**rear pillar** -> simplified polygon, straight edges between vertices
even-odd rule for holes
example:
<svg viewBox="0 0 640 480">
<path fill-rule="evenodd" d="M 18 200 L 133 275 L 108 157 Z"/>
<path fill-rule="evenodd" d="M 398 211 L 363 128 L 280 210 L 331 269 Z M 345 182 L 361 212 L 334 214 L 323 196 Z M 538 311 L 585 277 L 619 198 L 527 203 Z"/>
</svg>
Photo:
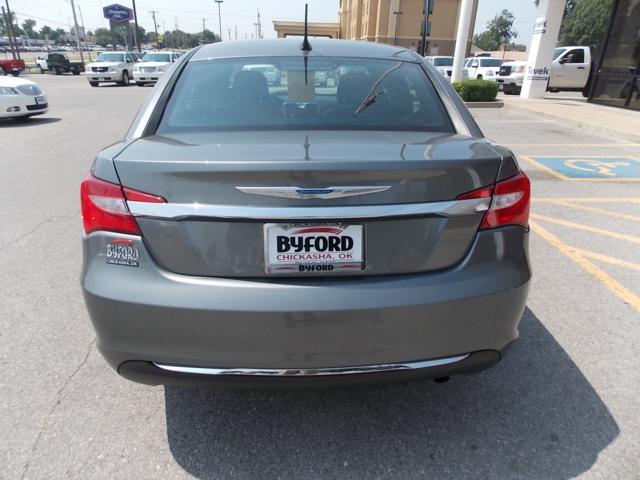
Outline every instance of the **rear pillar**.
<svg viewBox="0 0 640 480">
<path fill-rule="evenodd" d="M 566 0 L 541 0 L 538 10 L 541 14 L 535 21 L 533 34 L 521 94 L 521 98 L 544 98 L 547 87 L 554 50 L 557 44 L 560 26 L 564 12 Z"/>
</svg>

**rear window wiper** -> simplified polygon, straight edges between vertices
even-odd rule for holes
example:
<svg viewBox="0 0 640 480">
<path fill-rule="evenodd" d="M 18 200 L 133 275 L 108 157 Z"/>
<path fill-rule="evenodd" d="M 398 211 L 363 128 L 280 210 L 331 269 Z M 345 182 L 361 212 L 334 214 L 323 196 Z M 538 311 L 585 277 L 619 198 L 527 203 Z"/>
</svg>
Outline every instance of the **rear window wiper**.
<svg viewBox="0 0 640 480">
<path fill-rule="evenodd" d="M 398 63 L 384 72 L 376 81 L 368 93 L 355 110 L 352 115 L 355 116 L 367 108 L 374 103 L 380 95 L 385 93 L 382 91 L 376 91 L 376 89 L 383 80 L 388 75 L 395 70 L 402 66 L 402 62 L 398 62 Z"/>
</svg>

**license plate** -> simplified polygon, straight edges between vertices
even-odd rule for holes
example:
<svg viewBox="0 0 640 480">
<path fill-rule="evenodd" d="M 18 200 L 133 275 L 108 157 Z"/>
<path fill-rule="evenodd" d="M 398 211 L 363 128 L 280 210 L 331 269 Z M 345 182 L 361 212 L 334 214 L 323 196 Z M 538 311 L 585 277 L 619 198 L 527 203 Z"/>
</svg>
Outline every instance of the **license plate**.
<svg viewBox="0 0 640 480">
<path fill-rule="evenodd" d="M 43 96 L 36 96 L 35 99 L 36 104 L 41 105 L 46 103 L 46 98 Z"/>
<path fill-rule="evenodd" d="M 363 266 L 363 225 L 349 225 L 337 223 L 322 223 L 320 224 L 265 224 L 264 228 L 265 250 L 265 269 L 267 273 L 306 273 L 361 270 Z"/>
</svg>

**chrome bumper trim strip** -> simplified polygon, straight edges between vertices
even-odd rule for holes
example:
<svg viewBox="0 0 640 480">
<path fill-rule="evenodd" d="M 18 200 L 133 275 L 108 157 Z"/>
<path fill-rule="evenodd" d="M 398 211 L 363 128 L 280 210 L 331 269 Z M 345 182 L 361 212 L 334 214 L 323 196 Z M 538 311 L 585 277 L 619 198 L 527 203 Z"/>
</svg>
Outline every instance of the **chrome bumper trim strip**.
<svg viewBox="0 0 640 480">
<path fill-rule="evenodd" d="M 465 355 L 413 362 L 390 364 L 344 367 L 335 367 L 307 369 L 261 369 L 239 368 L 211 368 L 170 365 L 155 363 L 153 364 L 159 368 L 167 371 L 192 374 L 212 375 L 217 376 L 221 375 L 242 376 L 277 376 L 294 377 L 317 376 L 361 374 L 371 373 L 413 370 L 445 365 L 457 362 L 466 359 L 470 354 Z"/>
<path fill-rule="evenodd" d="M 133 216 L 175 220 L 191 217 L 207 217 L 223 219 L 256 220 L 316 220 L 339 219 L 371 219 L 393 217 L 428 215 L 434 215 L 448 217 L 472 214 L 486 211 L 490 207 L 491 198 L 472 199 L 423 203 L 372 205 L 342 206 L 329 206 L 317 207 L 313 206 L 291 207 L 261 207 L 226 205 L 159 203 L 152 203 L 131 201 L 127 202 L 129 208 Z"/>
</svg>

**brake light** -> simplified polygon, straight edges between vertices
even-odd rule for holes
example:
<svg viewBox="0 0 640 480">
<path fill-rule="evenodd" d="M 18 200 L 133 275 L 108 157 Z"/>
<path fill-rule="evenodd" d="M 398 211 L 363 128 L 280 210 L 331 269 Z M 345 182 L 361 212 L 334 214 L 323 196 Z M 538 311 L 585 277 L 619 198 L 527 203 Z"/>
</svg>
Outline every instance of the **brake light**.
<svg viewBox="0 0 640 480">
<path fill-rule="evenodd" d="M 159 203 L 166 202 L 163 198 L 126 188 L 123 188 L 119 185 L 103 181 L 93 177 L 89 177 L 81 183 L 81 203 L 83 226 L 85 233 L 101 230 L 137 235 L 141 234 L 135 219 L 127 207 L 126 200 Z"/>
<path fill-rule="evenodd" d="M 517 175 L 497 183 L 491 187 L 485 187 L 464 194 L 457 197 L 457 199 L 470 199 L 492 197 L 490 208 L 486 212 L 482 222 L 479 228 L 481 230 L 507 225 L 519 225 L 524 227 L 528 226 L 529 213 L 530 207 L 530 181 L 524 172 L 520 171 Z"/>
</svg>

